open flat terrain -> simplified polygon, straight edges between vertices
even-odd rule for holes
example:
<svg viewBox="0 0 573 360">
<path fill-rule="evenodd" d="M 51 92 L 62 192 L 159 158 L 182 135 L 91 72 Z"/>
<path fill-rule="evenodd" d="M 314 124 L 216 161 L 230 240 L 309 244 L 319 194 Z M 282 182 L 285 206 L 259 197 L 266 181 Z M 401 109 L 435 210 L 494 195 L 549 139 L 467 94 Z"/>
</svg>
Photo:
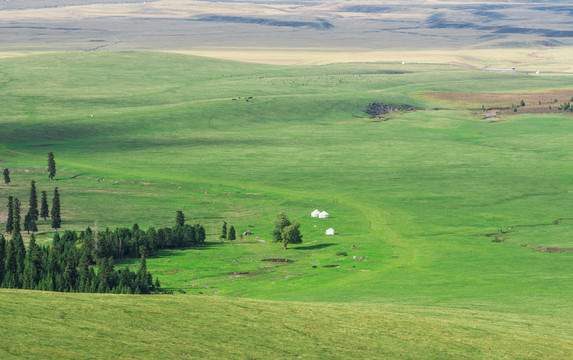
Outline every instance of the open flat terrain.
<svg viewBox="0 0 573 360">
<path fill-rule="evenodd" d="M 478 67 L 527 67 L 532 59 L 540 60 L 532 70 L 559 71 L 573 71 L 569 46 L 573 44 L 572 6 L 566 1 L 494 1 L 464 2 L 436 0 L 396 1 L 332 1 L 328 0 L 286 1 L 233 0 L 229 1 L 165 0 L 152 1 L 132 0 L 59 0 L 51 2 L 32 0 L 0 1 L 0 50 L 4 55 L 46 51 L 121 50 L 165 50 L 235 60 L 281 64 L 320 64 L 338 62 L 406 61 L 413 62 L 452 63 Z"/>
</svg>

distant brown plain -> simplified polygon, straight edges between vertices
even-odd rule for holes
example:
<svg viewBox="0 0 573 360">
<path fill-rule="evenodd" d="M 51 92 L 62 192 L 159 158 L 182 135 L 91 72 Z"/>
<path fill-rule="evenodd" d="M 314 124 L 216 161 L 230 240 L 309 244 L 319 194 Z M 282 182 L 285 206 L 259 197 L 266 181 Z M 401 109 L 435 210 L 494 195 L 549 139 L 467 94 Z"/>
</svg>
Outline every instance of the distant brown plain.
<svg viewBox="0 0 573 360">
<path fill-rule="evenodd" d="M 237 1 L 160 0 L 156 1 L 128 0 L 60 0 L 52 3 L 36 0 L 19 0 L 0 4 L 0 58 L 39 52 L 70 51 L 144 50 L 165 51 L 243 61 L 287 65 L 311 65 L 331 63 L 365 62 L 447 63 L 477 68 L 490 67 L 516 67 L 520 70 L 553 73 L 573 72 L 572 58 L 573 28 L 569 14 L 563 10 L 564 1 L 545 3 L 507 1 L 500 5 L 496 2 L 455 2 L 438 0 L 396 1 L 334 1 L 319 0 L 311 2 L 285 1 L 272 2 L 255 0 Z"/>
</svg>

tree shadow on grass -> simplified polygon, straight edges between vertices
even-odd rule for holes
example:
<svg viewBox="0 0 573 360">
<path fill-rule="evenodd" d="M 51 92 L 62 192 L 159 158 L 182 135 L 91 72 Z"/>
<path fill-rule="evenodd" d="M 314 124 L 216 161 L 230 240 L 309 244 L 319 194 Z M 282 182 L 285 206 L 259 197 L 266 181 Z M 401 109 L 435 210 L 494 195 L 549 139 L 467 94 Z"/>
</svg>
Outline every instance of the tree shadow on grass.
<svg viewBox="0 0 573 360">
<path fill-rule="evenodd" d="M 207 242 L 202 245 L 193 246 L 181 248 L 173 248 L 159 249 L 157 255 L 153 256 L 155 258 L 159 258 L 175 256 L 186 256 L 187 254 L 186 250 L 207 250 L 211 248 L 216 246 L 221 245 L 221 243 Z"/>
<path fill-rule="evenodd" d="M 326 243 L 322 244 L 319 244 L 307 246 L 300 246 L 292 249 L 297 250 L 316 250 L 321 249 L 335 245 L 337 245 L 334 243 Z"/>
<path fill-rule="evenodd" d="M 74 175 L 69 177 L 61 178 L 56 178 L 52 180 L 56 181 L 62 181 L 75 179 L 81 176 L 83 176 L 83 174 L 76 174 L 78 175 Z"/>
</svg>

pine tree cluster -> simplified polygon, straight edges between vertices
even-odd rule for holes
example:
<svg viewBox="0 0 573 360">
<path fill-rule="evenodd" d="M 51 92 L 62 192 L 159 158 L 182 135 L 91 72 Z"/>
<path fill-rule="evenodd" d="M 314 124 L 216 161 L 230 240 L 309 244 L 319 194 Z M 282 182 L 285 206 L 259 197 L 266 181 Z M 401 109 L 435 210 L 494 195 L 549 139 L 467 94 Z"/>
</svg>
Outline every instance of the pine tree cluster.
<svg viewBox="0 0 573 360">
<path fill-rule="evenodd" d="M 33 289 L 37 290 L 67 292 L 115 293 L 130 294 L 147 294 L 161 291 L 158 279 L 154 284 L 152 275 L 147 272 L 145 254 L 142 253 L 140 268 L 136 273 L 127 268 L 114 271 L 114 258 L 99 258 L 96 263 L 99 271 L 95 272 L 93 256 L 88 250 L 78 246 L 72 232 L 66 231 L 61 237 L 56 233 L 53 245 L 44 247 L 37 245 L 33 234 L 26 252 L 21 234 L 15 234 L 10 241 L 6 241 L 4 237 L 0 235 L 0 283 L 2 288 Z"/>
<path fill-rule="evenodd" d="M 149 255 L 156 255 L 159 249 L 172 248 L 182 248 L 204 244 L 206 237 L 204 228 L 201 224 L 177 226 L 170 228 L 168 227 L 156 229 L 152 227 L 146 231 L 139 229 L 139 225 L 135 224 L 132 229 L 126 228 L 117 228 L 113 231 L 108 228 L 102 232 L 101 231 L 96 235 L 89 227 L 85 231 L 79 234 L 72 232 L 66 231 L 65 234 L 70 234 L 82 247 L 87 249 L 94 254 L 94 258 L 107 258 L 120 259 L 124 257 L 140 257 L 140 247 L 144 246 Z"/>
<path fill-rule="evenodd" d="M 0 287 L 42 290 L 48 291 L 137 294 L 148 294 L 160 291 L 160 285 L 158 279 L 154 282 L 151 274 L 147 273 L 146 256 L 156 254 L 160 248 L 176 248 L 200 245 L 204 243 L 206 237 L 204 227 L 199 224 L 156 229 L 142 230 L 136 225 L 131 228 L 117 228 L 113 231 L 108 229 L 98 234 L 89 228 L 79 233 L 67 230 L 61 234 L 55 233 L 51 246 L 42 247 L 37 245 L 33 233 L 27 252 L 20 233 L 14 233 L 11 240 L 7 241 L 0 234 Z M 135 273 L 127 268 L 114 270 L 115 260 L 125 257 L 141 257 L 140 269 Z M 98 268 L 97 274 L 94 265 Z"/>
<path fill-rule="evenodd" d="M 35 181 L 31 181 L 30 197 L 28 211 L 24 218 L 23 229 L 29 233 L 38 231 L 37 222 L 40 216 L 44 218 L 44 222 L 49 215 L 52 221 L 52 228 L 57 229 L 61 227 L 61 218 L 60 199 L 57 186 L 54 191 L 53 203 L 51 213 L 49 210 L 47 200 L 47 195 L 46 191 L 42 191 L 42 196 L 41 211 L 38 210 L 38 204 L 37 193 L 35 185 Z M 21 204 L 20 199 L 10 196 L 8 198 L 8 212 L 5 230 L 7 233 L 14 234 L 18 233 L 22 230 L 21 221 Z"/>
</svg>

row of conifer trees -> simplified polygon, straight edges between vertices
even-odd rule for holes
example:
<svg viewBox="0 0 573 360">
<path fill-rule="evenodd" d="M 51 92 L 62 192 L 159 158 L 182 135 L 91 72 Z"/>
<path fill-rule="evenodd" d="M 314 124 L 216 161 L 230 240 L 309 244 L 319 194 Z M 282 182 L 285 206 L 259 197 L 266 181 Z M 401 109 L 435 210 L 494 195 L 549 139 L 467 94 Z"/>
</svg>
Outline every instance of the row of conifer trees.
<svg viewBox="0 0 573 360">
<path fill-rule="evenodd" d="M 61 225 L 61 209 L 59 192 L 57 186 L 54 190 L 51 212 L 48 205 L 47 192 L 42 190 L 41 205 L 39 209 L 38 203 L 37 190 L 36 191 L 35 181 L 31 180 L 30 193 L 28 211 L 24 218 L 24 222 L 22 227 L 21 210 L 21 200 L 12 196 L 8 196 L 8 212 L 5 231 L 10 234 L 19 232 L 23 229 L 29 233 L 38 231 L 37 222 L 41 216 L 45 222 L 49 216 L 51 219 L 51 227 L 57 230 Z"/>
<path fill-rule="evenodd" d="M 93 254 L 93 259 L 102 258 L 111 258 L 119 260 L 125 257 L 129 257 L 136 258 L 141 256 L 141 249 L 146 248 L 146 255 L 156 255 L 159 249 L 174 248 L 185 248 L 193 246 L 203 245 L 206 238 L 205 228 L 199 224 L 192 225 L 184 224 L 177 224 L 173 227 L 156 228 L 152 227 L 146 231 L 141 229 L 136 223 L 132 228 L 116 228 L 114 231 L 107 228 L 103 231 L 97 232 L 88 227 L 85 231 L 79 233 L 67 231 L 62 235 L 62 239 L 81 245 L 87 251 Z M 53 245 L 57 245 L 58 241 L 54 238 Z"/>
<path fill-rule="evenodd" d="M 114 271 L 114 258 L 101 258 L 97 259 L 98 272 L 94 271 L 92 254 L 78 246 L 72 241 L 73 237 L 64 235 L 60 239 L 59 234 L 55 235 L 54 239 L 57 244 L 50 246 L 37 246 L 33 233 L 27 251 L 24 245 L 21 234 L 17 233 L 8 241 L 0 234 L 0 283 L 2 288 L 32 289 L 47 291 L 140 294 L 146 294 L 160 291 L 160 285 L 158 279 L 154 284 L 152 275 L 147 272 L 145 252 L 142 248 L 141 264 L 138 271 L 134 272 L 127 268 Z"/>
<path fill-rule="evenodd" d="M 29 247 L 25 248 L 21 233 L 13 229 L 11 240 L 7 240 L 0 234 L 0 287 L 67 292 L 85 292 L 139 294 L 147 294 L 161 291 L 158 278 L 154 282 L 151 274 L 147 271 L 146 256 L 156 254 L 159 249 L 168 248 L 176 248 L 202 245 L 205 240 L 205 230 L 201 224 L 189 225 L 183 223 L 179 222 L 172 228 L 166 227 L 157 229 L 153 228 L 144 231 L 136 224 L 131 228 L 117 228 L 113 231 L 109 229 L 99 232 L 88 227 L 85 231 L 79 232 L 67 230 L 61 234 L 55 233 L 51 246 L 37 246 L 34 234 L 31 235 Z M 141 261 L 138 271 L 134 272 L 127 268 L 114 270 L 115 261 L 124 257 L 140 257 Z"/>
</svg>

